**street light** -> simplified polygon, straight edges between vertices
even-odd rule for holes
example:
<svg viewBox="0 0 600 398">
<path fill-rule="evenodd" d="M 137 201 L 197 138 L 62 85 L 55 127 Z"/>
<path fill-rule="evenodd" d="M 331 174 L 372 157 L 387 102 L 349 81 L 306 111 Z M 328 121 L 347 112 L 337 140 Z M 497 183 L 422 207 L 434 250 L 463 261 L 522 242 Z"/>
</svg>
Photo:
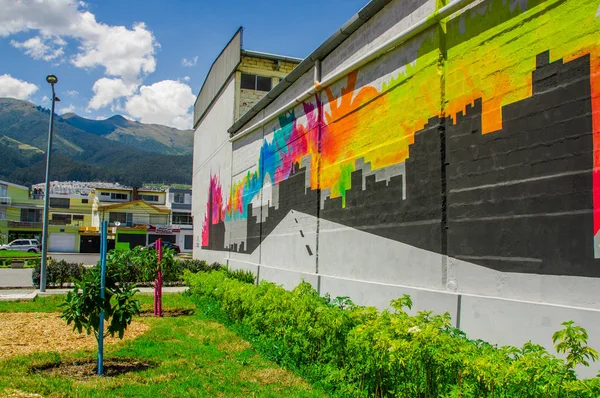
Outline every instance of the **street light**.
<svg viewBox="0 0 600 398">
<path fill-rule="evenodd" d="M 49 208 L 49 175 L 51 160 L 52 140 L 54 119 L 55 103 L 57 99 L 55 95 L 54 86 L 58 81 L 58 78 L 54 75 L 48 75 L 45 80 L 52 86 L 52 103 L 50 117 L 48 139 L 45 184 L 44 207 L 43 232 L 42 239 L 42 254 L 40 276 L 40 292 L 45 292 L 46 288 L 47 255 L 48 249 L 48 222 L 49 214 L 48 216 Z"/>
</svg>

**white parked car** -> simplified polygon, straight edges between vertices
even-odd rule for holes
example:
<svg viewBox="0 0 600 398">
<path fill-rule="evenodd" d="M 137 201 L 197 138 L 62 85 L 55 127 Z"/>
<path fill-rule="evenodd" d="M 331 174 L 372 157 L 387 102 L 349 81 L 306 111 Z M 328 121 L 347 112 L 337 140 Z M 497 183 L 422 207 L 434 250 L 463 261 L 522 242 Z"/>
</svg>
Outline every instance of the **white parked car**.
<svg viewBox="0 0 600 398">
<path fill-rule="evenodd" d="M 37 239 L 17 239 L 5 245 L 0 245 L 0 250 L 14 250 L 35 253 L 41 252 L 41 245 Z"/>
</svg>

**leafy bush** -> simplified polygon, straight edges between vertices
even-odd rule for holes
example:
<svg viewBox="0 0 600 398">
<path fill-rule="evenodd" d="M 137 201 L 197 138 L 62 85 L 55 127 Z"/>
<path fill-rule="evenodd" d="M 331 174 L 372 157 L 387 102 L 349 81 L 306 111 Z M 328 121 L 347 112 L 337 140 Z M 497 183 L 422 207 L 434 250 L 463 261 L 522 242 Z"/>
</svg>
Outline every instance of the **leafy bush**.
<svg viewBox="0 0 600 398">
<path fill-rule="evenodd" d="M 73 282 L 76 278 L 80 280 L 85 270 L 84 264 L 70 263 L 64 260 L 57 261 L 51 258 L 47 263 L 47 276 L 46 281 L 47 287 L 55 287 L 62 288 L 65 284 Z M 36 288 L 40 288 L 41 260 L 37 262 L 32 273 L 32 282 Z"/>
<path fill-rule="evenodd" d="M 138 246 L 130 250 L 111 250 L 107 255 L 107 268 L 117 269 L 122 278 L 122 282 L 151 282 L 156 279 L 158 259 L 158 252 L 155 250 L 148 250 Z M 161 264 L 164 283 L 181 280 L 182 271 L 174 260 L 174 251 L 169 249 L 164 249 Z"/>
<path fill-rule="evenodd" d="M 37 258 L 39 259 L 29 259 L 25 260 L 25 267 L 28 268 L 34 268 L 38 266 L 41 266 L 41 258 Z"/>
<path fill-rule="evenodd" d="M 149 283 L 154 281 L 157 276 L 157 272 L 158 254 L 156 250 L 149 250 L 139 247 L 129 250 L 112 250 L 107 255 L 107 267 L 119 269 L 124 282 L 139 283 Z M 217 263 L 208 264 L 204 261 L 198 260 L 174 260 L 174 251 L 168 249 L 163 249 L 163 255 L 161 263 L 162 275 L 163 283 L 179 282 L 183 281 L 184 269 L 194 273 L 224 269 L 224 266 Z"/>
<path fill-rule="evenodd" d="M 183 275 L 183 270 L 187 270 L 193 273 L 202 272 L 206 272 L 223 269 L 223 266 L 218 263 L 214 263 L 209 265 L 206 261 L 202 260 L 184 260 L 182 261 L 178 260 L 179 265 L 182 271 L 182 277 Z"/>
<path fill-rule="evenodd" d="M 394 396 L 413 397 L 597 397 L 600 392 L 600 379 L 577 380 L 573 370 L 575 366 L 597 358 L 597 353 L 587 346 L 587 333 L 570 322 L 563 324 L 566 328 L 553 335 L 558 351 L 567 354 L 567 361 L 557 358 L 541 346 L 529 342 L 521 347 L 496 347 L 480 340 L 471 340 L 461 331 L 452 327 L 449 314 L 437 315 L 424 310 L 412 316 L 406 311 L 412 307 L 410 296 L 391 301 L 392 309 L 379 312 L 376 308 L 355 306 L 348 297 L 320 297 L 310 284 L 304 282 L 291 291 L 265 281 L 254 285 L 231 278 L 226 271 L 196 274 L 185 272 L 185 280 L 193 297 L 206 312 L 227 321 L 267 355 L 278 362 L 297 369 L 306 377 L 339 396 L 374 397 Z"/>
<path fill-rule="evenodd" d="M 246 270 L 239 269 L 237 270 L 231 270 L 227 269 L 227 277 L 238 280 L 242 282 L 253 284 L 255 283 L 256 278 L 253 272 Z"/>
</svg>

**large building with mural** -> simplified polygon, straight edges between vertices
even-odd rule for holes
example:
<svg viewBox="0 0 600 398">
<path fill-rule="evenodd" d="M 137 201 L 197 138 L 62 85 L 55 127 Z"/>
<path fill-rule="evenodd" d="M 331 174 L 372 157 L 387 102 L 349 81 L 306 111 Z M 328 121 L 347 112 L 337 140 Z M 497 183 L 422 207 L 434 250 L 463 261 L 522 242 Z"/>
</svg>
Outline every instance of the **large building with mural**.
<svg viewBox="0 0 600 398">
<path fill-rule="evenodd" d="M 500 344 L 522 344 L 529 340 L 551 347 L 551 335 L 565 320 L 573 320 L 590 330 L 591 345 L 600 346 L 600 42 L 600 3 L 596 0 L 387 0 L 373 0 L 248 109 L 240 112 L 237 68 L 242 64 L 241 31 L 237 33 L 216 60 L 220 73 L 209 75 L 196 103 L 193 189 L 194 257 L 254 271 L 260 277 L 291 288 L 304 279 L 324 294 L 351 296 L 356 303 L 386 307 L 389 300 L 410 293 L 416 308 L 450 313 L 455 324 L 472 336 Z"/>
</svg>

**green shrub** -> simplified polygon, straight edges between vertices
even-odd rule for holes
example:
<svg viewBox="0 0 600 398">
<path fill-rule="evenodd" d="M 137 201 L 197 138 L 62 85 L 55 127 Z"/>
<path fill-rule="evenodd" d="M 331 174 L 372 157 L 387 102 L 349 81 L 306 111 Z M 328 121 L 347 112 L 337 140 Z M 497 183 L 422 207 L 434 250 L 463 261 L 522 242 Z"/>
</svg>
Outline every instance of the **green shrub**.
<svg viewBox="0 0 600 398">
<path fill-rule="evenodd" d="M 227 276 L 230 278 L 238 280 L 242 282 L 253 284 L 255 283 L 256 278 L 253 272 L 246 270 L 239 269 L 237 270 L 231 270 L 227 269 Z"/>
<path fill-rule="evenodd" d="M 187 270 L 193 273 L 202 272 L 207 272 L 224 268 L 221 264 L 215 263 L 209 265 L 206 261 L 202 260 L 178 260 L 182 271 Z"/>
<path fill-rule="evenodd" d="M 118 270 L 123 282 L 133 283 L 146 282 L 152 282 L 156 279 L 158 259 L 158 252 L 155 250 L 148 250 L 138 246 L 130 250 L 111 250 L 107 255 L 107 268 Z M 163 282 L 169 282 L 181 280 L 182 271 L 173 257 L 174 251 L 168 249 L 164 249 L 161 264 L 163 278 Z"/>
<path fill-rule="evenodd" d="M 51 258 L 47 263 L 47 274 L 46 283 L 47 287 L 55 287 L 62 288 L 66 283 L 71 283 L 76 279 L 80 279 L 85 271 L 83 264 L 73 263 L 69 263 L 64 260 L 57 261 Z M 41 260 L 36 263 L 32 273 L 32 282 L 36 288 L 40 288 Z"/>
<path fill-rule="evenodd" d="M 34 268 L 38 266 L 38 265 L 41 266 L 41 258 L 37 258 L 39 259 L 29 259 L 25 261 L 25 268 Z"/>
<path fill-rule="evenodd" d="M 191 294 L 207 313 L 212 313 L 228 322 L 272 359 L 296 369 L 306 377 L 338 396 L 381 397 L 597 397 L 600 392 L 600 379 L 577 380 L 573 370 L 575 366 L 597 358 L 597 353 L 587 346 L 587 335 L 583 329 L 565 322 L 565 329 L 553 335 L 558 351 L 567 354 L 567 362 L 547 352 L 545 348 L 529 342 L 521 347 L 496 347 L 480 340 L 471 340 L 461 331 L 452 327 L 449 314 L 437 315 L 424 310 L 412 316 L 406 311 L 413 306 L 409 296 L 391 301 L 391 310 L 379 311 L 372 307 L 355 306 L 348 297 L 320 297 L 310 284 L 304 282 L 291 291 L 265 281 L 255 285 L 232 278 L 233 273 L 225 271 L 193 274 L 187 271 L 184 278 Z"/>
</svg>

